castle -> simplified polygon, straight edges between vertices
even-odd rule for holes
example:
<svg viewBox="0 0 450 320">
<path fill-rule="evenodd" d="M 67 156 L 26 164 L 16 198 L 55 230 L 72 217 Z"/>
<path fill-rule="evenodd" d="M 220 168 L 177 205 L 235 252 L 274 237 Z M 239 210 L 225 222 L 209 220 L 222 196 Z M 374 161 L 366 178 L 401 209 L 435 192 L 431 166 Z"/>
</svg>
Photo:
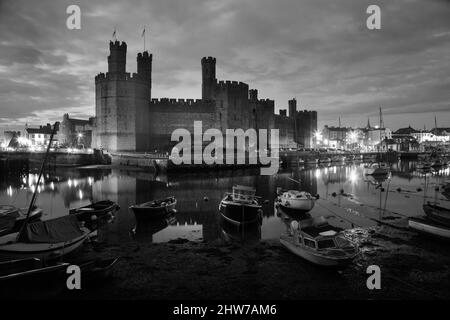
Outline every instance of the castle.
<svg viewBox="0 0 450 320">
<path fill-rule="evenodd" d="M 114 151 L 129 151 L 136 152 L 155 151 L 167 151 L 176 143 L 169 140 L 174 129 L 183 128 L 193 131 L 194 121 L 202 121 L 203 129 L 216 128 L 224 132 L 228 128 L 280 129 L 280 147 L 292 146 L 296 142 L 305 147 L 311 147 L 315 141 L 313 133 L 317 128 L 317 113 L 313 111 L 297 111 L 296 100 L 289 100 L 289 117 L 285 110 L 281 110 L 279 115 L 274 114 L 274 100 L 259 99 L 257 89 L 250 89 L 247 83 L 232 81 L 218 81 L 216 77 L 216 59 L 212 57 L 205 57 L 201 59 L 202 81 L 202 99 L 171 99 L 167 98 L 155 99 L 151 96 L 152 82 L 152 55 L 146 51 L 137 55 L 137 73 L 126 73 L 126 64 L 127 46 L 125 42 L 111 41 L 108 59 L 108 72 L 98 74 L 95 78 L 95 122 L 93 130 L 93 147 Z"/>
</svg>

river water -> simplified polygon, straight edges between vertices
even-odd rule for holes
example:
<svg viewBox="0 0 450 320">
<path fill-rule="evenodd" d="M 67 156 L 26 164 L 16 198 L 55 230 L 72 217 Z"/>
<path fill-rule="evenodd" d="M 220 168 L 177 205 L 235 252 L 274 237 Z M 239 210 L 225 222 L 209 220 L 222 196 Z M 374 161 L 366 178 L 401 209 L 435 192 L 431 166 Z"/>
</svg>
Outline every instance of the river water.
<svg viewBox="0 0 450 320">
<path fill-rule="evenodd" d="M 33 190 L 38 187 L 37 205 L 44 210 L 43 220 L 67 214 L 70 209 L 104 199 L 109 199 L 118 203 L 121 208 L 116 214 L 112 222 L 102 227 L 98 237 L 110 243 L 134 240 L 140 242 L 160 243 L 181 238 L 193 241 L 212 241 L 220 238 L 226 241 L 248 243 L 268 239 L 277 239 L 286 228 L 288 217 L 279 214 L 273 206 L 277 188 L 305 190 L 320 197 L 310 214 L 314 216 L 325 215 L 331 224 L 344 228 L 362 227 L 367 228 L 385 222 L 390 223 L 404 218 L 423 215 L 422 208 L 424 201 L 435 201 L 446 207 L 450 207 L 450 202 L 435 190 L 449 180 L 450 168 L 424 173 L 416 170 L 414 162 L 400 162 L 392 164 L 392 174 L 386 179 L 378 180 L 364 175 L 364 163 L 300 168 L 296 170 L 281 171 L 275 176 L 261 176 L 258 171 L 239 170 L 208 173 L 191 173 L 160 175 L 134 170 L 110 169 L 59 169 L 44 174 L 42 183 L 37 187 L 37 172 L 0 178 L 0 204 L 10 204 L 24 209 L 31 199 Z M 234 184 L 253 186 L 264 202 L 262 223 L 242 228 L 238 228 L 222 220 L 218 211 L 218 205 L 225 192 L 229 192 Z M 173 195 L 178 199 L 177 207 L 178 213 L 169 219 L 156 222 L 137 223 L 133 213 L 128 209 L 130 205 Z"/>
</svg>

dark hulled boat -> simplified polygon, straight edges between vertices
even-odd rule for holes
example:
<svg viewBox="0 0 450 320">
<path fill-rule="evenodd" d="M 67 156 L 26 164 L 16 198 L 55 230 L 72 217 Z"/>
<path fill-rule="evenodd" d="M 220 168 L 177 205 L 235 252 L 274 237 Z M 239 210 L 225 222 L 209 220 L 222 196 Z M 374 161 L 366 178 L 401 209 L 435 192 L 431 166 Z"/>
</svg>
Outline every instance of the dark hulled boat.
<svg viewBox="0 0 450 320">
<path fill-rule="evenodd" d="M 172 196 L 164 199 L 150 201 L 145 203 L 130 206 L 130 208 L 135 214 L 136 218 L 151 219 L 160 219 L 168 215 L 169 213 L 174 212 L 177 202 L 176 198 Z"/>
<path fill-rule="evenodd" d="M 257 221 L 260 219 L 262 211 L 262 207 L 259 202 L 257 197 L 255 195 L 256 190 L 250 187 L 237 185 L 233 187 L 233 192 L 225 195 L 219 206 L 219 210 L 224 219 L 235 224 L 252 223 Z"/>
<path fill-rule="evenodd" d="M 68 214 L 75 214 L 80 221 L 90 220 L 94 216 L 100 218 L 114 212 L 118 211 L 121 207 L 116 203 L 109 200 L 102 200 L 79 208 L 71 209 Z"/>
<path fill-rule="evenodd" d="M 450 227 L 450 209 L 434 205 L 428 202 L 428 203 L 423 205 L 423 209 L 428 219 L 444 226 L 449 227 Z"/>
</svg>

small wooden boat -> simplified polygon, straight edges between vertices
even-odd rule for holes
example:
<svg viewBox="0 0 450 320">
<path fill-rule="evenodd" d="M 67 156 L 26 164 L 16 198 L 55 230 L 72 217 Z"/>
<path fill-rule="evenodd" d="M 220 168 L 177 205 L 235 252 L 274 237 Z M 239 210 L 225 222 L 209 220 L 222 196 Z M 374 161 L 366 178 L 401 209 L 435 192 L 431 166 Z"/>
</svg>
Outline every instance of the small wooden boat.
<svg viewBox="0 0 450 320">
<path fill-rule="evenodd" d="M 423 205 L 423 209 L 428 219 L 437 223 L 443 225 L 447 227 L 450 227 L 450 209 L 435 205 L 434 205 L 429 202 L 428 203 Z"/>
<path fill-rule="evenodd" d="M 368 165 L 364 167 L 364 171 L 365 175 L 388 175 L 390 171 L 389 165 L 386 163 L 383 162 L 379 163 L 373 163 Z"/>
<path fill-rule="evenodd" d="M 300 223 L 294 220 L 291 223 L 290 229 L 288 233 L 281 235 L 280 240 L 281 244 L 293 253 L 314 264 L 326 267 L 330 267 L 341 268 L 346 266 L 352 262 L 360 252 L 358 247 L 343 236 L 340 229 L 332 226 L 327 223 L 324 217 L 318 217 L 300 221 Z"/>
<path fill-rule="evenodd" d="M 414 218 L 409 218 L 408 223 L 409 227 L 414 230 L 424 234 L 429 235 L 440 238 L 446 239 L 450 239 L 450 228 L 448 228 L 440 224 L 435 223 L 435 222 L 424 219 Z"/>
<path fill-rule="evenodd" d="M 276 202 L 279 205 L 284 209 L 288 211 L 291 210 L 296 211 L 307 212 L 313 209 L 315 204 L 316 198 L 309 193 L 304 191 L 293 190 L 289 190 L 284 192 L 279 196 L 277 197 Z"/>
<path fill-rule="evenodd" d="M 45 221 L 39 221 L 27 224 L 23 232 L 19 236 L 19 233 L 12 233 L 2 237 L 2 241 L 0 244 L 0 260 L 14 260 L 28 258 L 38 258 L 44 261 L 55 259 L 65 255 L 80 247 L 87 238 L 91 231 L 85 228 L 81 228 L 77 219 L 74 215 L 67 215 L 62 217 Z"/>
<path fill-rule="evenodd" d="M 259 202 L 257 196 L 255 196 L 256 190 L 248 186 L 234 185 L 231 193 L 227 193 L 220 203 L 219 207 L 219 211 L 223 217 L 225 219 L 232 223 L 237 224 L 256 223 L 261 217 L 262 211 L 262 207 Z"/>
<path fill-rule="evenodd" d="M 166 216 L 175 210 L 177 202 L 176 198 L 172 196 L 164 199 L 150 201 L 145 203 L 130 206 L 130 208 L 134 213 L 137 218 L 154 219 L 158 219 L 162 218 Z"/>
<path fill-rule="evenodd" d="M 109 200 L 102 200 L 82 207 L 69 210 L 69 214 L 73 214 L 77 216 L 78 219 L 82 221 L 91 220 L 95 215 L 95 218 L 101 218 L 101 217 L 117 211 L 121 208 L 117 203 Z"/>
</svg>

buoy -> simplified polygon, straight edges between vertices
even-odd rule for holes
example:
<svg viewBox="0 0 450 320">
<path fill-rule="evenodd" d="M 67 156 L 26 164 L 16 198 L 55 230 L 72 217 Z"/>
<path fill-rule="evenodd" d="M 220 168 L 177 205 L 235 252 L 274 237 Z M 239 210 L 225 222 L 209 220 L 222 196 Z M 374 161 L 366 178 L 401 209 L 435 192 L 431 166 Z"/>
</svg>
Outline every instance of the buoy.
<svg viewBox="0 0 450 320">
<path fill-rule="evenodd" d="M 203 199 L 205 202 L 209 201 L 209 199 L 206 195 Z"/>
</svg>

